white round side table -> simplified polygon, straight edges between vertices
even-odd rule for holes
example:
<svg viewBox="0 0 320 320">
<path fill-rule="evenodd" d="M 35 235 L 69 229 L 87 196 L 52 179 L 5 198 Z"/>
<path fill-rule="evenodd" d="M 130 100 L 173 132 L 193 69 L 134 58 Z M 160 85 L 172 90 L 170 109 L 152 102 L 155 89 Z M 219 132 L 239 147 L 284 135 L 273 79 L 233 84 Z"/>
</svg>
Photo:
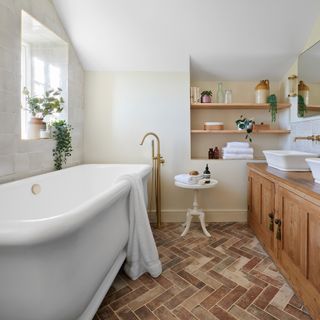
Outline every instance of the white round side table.
<svg viewBox="0 0 320 320">
<path fill-rule="evenodd" d="M 211 237 L 210 233 L 207 231 L 205 223 L 205 214 L 203 210 L 199 208 L 198 200 L 198 196 L 199 190 L 203 189 L 207 189 L 215 187 L 218 183 L 218 181 L 213 179 L 210 179 L 210 183 L 204 184 L 203 185 L 197 184 L 187 184 L 175 181 L 175 185 L 178 187 L 188 189 L 192 189 L 193 191 L 193 208 L 187 210 L 186 217 L 185 229 L 181 235 L 181 236 L 185 236 L 189 230 L 191 224 L 192 218 L 192 216 L 199 216 L 199 218 L 201 225 L 203 231 L 206 236 Z"/>
</svg>

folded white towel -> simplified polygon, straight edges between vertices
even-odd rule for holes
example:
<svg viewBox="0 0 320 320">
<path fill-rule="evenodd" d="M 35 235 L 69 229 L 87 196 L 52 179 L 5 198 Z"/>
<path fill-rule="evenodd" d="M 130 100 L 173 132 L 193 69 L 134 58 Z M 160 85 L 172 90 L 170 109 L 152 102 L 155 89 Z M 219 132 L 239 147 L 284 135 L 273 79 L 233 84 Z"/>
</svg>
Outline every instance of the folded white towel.
<svg viewBox="0 0 320 320">
<path fill-rule="evenodd" d="M 248 160 L 252 160 L 253 158 L 253 154 L 224 154 L 223 157 L 223 159 L 237 159 Z"/>
<path fill-rule="evenodd" d="M 247 142 L 228 142 L 227 145 L 228 148 L 249 148 L 250 146 L 251 145 Z"/>
<path fill-rule="evenodd" d="M 189 184 L 197 184 L 199 180 L 203 179 L 202 178 L 202 175 L 194 176 L 192 176 L 188 174 L 180 174 L 175 176 L 175 181 L 182 183 Z"/>
<path fill-rule="evenodd" d="M 227 148 L 223 148 L 223 153 L 226 154 L 253 154 L 253 148 L 233 148 L 225 147 Z"/>
</svg>

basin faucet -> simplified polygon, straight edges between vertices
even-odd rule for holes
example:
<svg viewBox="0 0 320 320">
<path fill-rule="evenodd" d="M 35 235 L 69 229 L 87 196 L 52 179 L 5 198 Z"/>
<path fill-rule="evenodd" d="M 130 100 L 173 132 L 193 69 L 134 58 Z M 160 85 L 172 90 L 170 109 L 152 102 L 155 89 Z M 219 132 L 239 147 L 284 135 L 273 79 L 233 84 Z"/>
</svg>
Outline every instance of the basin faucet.
<svg viewBox="0 0 320 320">
<path fill-rule="evenodd" d="M 309 136 L 301 136 L 295 137 L 294 141 L 296 142 L 298 140 L 305 140 L 316 141 L 320 141 L 320 135 L 313 135 Z"/>
</svg>

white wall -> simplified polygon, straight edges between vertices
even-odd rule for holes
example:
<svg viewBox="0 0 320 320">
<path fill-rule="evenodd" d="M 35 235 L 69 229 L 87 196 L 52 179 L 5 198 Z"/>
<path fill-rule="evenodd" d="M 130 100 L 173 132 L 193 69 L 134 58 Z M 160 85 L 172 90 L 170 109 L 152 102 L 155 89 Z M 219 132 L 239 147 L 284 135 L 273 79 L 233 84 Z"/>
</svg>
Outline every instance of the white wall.
<svg viewBox="0 0 320 320">
<path fill-rule="evenodd" d="M 50 0 L 0 0 L 0 182 L 3 182 L 47 171 L 53 170 L 52 151 L 54 144 L 52 140 L 26 141 L 21 141 L 20 124 L 20 62 L 21 20 L 21 10 L 23 9 L 34 17 L 64 40 L 69 43 L 69 67 L 68 94 L 69 121 L 74 128 L 73 135 L 73 144 L 74 150 L 69 165 L 79 164 L 82 159 L 83 119 L 83 91 L 84 75 L 83 70 L 66 34 L 53 5 Z"/>
<path fill-rule="evenodd" d="M 181 221 L 185 219 L 185 209 L 193 204 L 191 191 L 180 189 L 174 186 L 173 179 L 176 174 L 189 171 L 193 169 L 203 171 L 208 160 L 191 160 L 190 151 L 190 116 L 189 93 L 189 72 L 86 72 L 85 99 L 85 123 L 84 162 L 89 163 L 151 163 L 151 139 L 147 141 L 143 147 L 139 145 L 144 134 L 149 131 L 153 131 L 159 135 L 161 140 L 161 152 L 167 163 L 162 167 L 163 215 L 165 221 Z M 246 161 L 234 161 L 210 160 L 209 165 L 215 178 L 219 180 L 219 185 L 214 189 L 204 191 L 200 193 L 200 205 L 208 211 L 208 221 L 246 220 L 246 188 L 247 179 Z"/>
</svg>

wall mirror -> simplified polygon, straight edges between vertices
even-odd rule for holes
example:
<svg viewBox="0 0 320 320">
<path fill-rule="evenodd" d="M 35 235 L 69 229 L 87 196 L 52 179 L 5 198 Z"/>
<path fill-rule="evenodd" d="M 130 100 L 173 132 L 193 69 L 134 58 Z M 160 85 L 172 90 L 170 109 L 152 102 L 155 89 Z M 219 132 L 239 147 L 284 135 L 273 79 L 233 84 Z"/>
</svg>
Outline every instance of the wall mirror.
<svg viewBox="0 0 320 320">
<path fill-rule="evenodd" d="M 298 89 L 298 117 L 302 118 L 318 116 L 320 115 L 320 40 L 311 47 L 299 55 L 298 62 L 298 76 L 299 80 Z"/>
<path fill-rule="evenodd" d="M 58 36 L 26 12 L 22 10 L 21 17 L 21 103 L 22 107 L 21 112 L 21 139 L 32 139 L 47 138 L 46 134 L 44 137 L 40 137 L 41 130 L 45 130 L 49 123 L 57 119 L 62 119 L 67 120 L 68 108 L 67 109 L 68 93 L 68 44 Z M 52 112 L 48 114 L 42 113 L 32 114 L 30 106 L 27 101 L 26 91 L 26 87 L 30 97 L 43 97 L 48 91 L 53 90 L 52 97 L 63 97 L 63 112 Z M 54 94 L 58 89 L 58 94 Z"/>
</svg>

